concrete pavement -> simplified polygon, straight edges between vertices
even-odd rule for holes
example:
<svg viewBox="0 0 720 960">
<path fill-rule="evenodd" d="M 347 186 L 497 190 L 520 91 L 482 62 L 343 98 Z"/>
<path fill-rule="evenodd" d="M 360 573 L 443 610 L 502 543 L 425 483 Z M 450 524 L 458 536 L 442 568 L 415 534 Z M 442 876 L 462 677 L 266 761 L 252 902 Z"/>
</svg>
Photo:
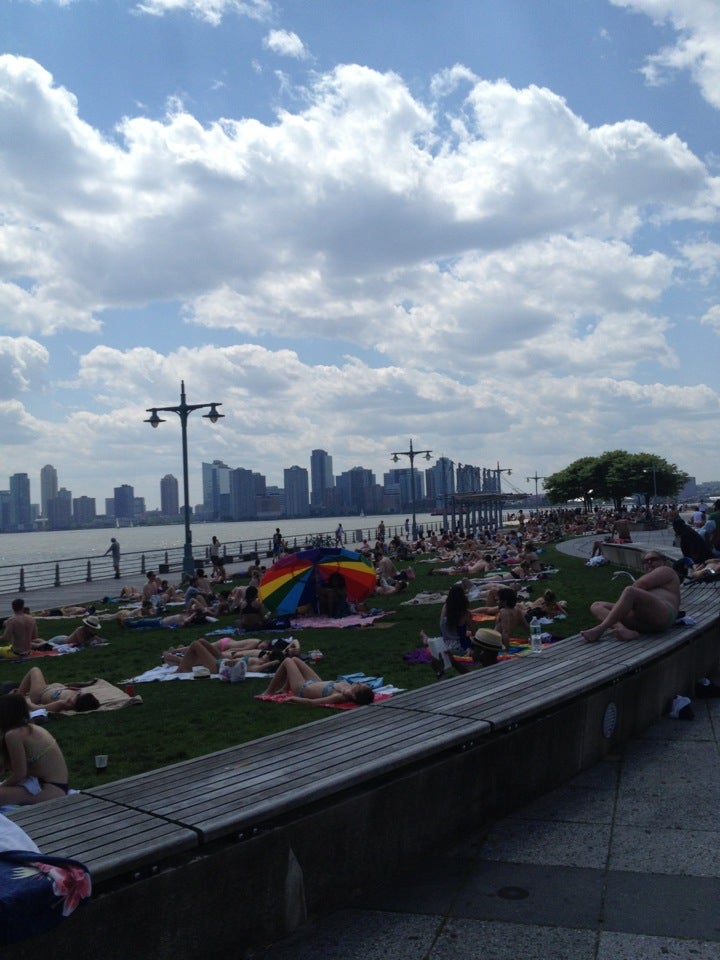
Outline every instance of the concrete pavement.
<svg viewBox="0 0 720 960">
<path fill-rule="evenodd" d="M 383 884 L 382 850 L 378 850 L 378 888 L 356 899 L 350 907 L 308 924 L 290 938 L 256 955 L 267 960 L 542 960 L 720 960 L 720 866 L 718 862 L 720 793 L 720 700 L 693 700 L 694 720 L 662 719 L 644 734 L 564 786 L 476 832 L 469 821 L 467 839 L 444 855 L 410 867 L 406 875 Z M 644 533 L 643 546 L 661 548 L 672 546 L 671 532 Z M 589 557 L 592 537 L 563 544 L 565 552 Z M 433 817 L 420 803 L 406 815 Z M 318 851 L 332 870 L 333 850 Z"/>
</svg>

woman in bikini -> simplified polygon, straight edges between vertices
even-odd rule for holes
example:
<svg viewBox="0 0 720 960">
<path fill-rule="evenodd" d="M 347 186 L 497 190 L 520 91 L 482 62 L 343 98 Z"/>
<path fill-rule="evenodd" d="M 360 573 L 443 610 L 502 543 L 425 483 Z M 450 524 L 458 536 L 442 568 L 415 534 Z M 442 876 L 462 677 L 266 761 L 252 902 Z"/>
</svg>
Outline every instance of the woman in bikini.
<svg viewBox="0 0 720 960">
<path fill-rule="evenodd" d="M 323 681 L 308 664 L 298 658 L 290 658 L 282 661 L 264 695 L 270 695 L 287 692 L 292 692 L 287 701 L 312 706 L 329 706 L 349 702 L 361 705 L 372 703 L 374 699 L 374 692 L 367 684 L 342 681 Z"/>
<path fill-rule="evenodd" d="M 184 650 L 169 650 L 164 652 L 162 658 L 164 663 L 169 666 L 176 666 L 176 673 L 186 673 L 191 672 L 195 666 L 205 666 L 211 674 L 217 674 L 223 665 L 233 666 L 243 660 L 245 664 L 245 671 L 256 672 L 272 672 L 278 666 L 278 660 L 273 660 L 270 651 L 260 651 L 256 650 L 251 652 L 231 651 L 219 652 L 215 645 L 203 638 L 196 639 Z"/>
<path fill-rule="evenodd" d="M 36 667 L 32 667 L 22 680 L 16 692 L 25 697 L 30 710 L 43 708 L 49 713 L 56 713 L 69 710 L 73 710 L 77 712 L 85 712 L 98 709 L 100 705 L 96 697 L 90 693 L 83 693 L 81 687 L 77 685 L 65 685 L 57 682 L 48 683 L 40 669 Z"/>
<path fill-rule="evenodd" d="M 0 789 L 0 804 L 30 805 L 66 795 L 69 790 L 67 765 L 58 743 L 48 731 L 30 721 L 29 712 L 26 700 L 21 694 L 8 694 L 0 698 L 0 732 L 2 736 L 1 752 L 2 766 L 8 774 Z"/>
</svg>

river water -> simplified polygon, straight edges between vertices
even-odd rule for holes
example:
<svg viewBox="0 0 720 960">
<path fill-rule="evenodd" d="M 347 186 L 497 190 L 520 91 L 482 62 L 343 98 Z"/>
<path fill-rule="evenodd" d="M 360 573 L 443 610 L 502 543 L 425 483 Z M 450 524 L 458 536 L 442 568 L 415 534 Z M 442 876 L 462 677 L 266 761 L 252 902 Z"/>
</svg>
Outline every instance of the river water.
<svg viewBox="0 0 720 960">
<path fill-rule="evenodd" d="M 90 558 L 102 556 L 108 548 L 111 535 L 117 538 L 123 553 L 128 553 L 181 547 L 184 542 L 184 524 L 173 525 L 145 526 L 6 534 L 0 534 L 0 566 L 27 564 L 42 561 L 55 561 L 74 558 Z M 203 523 L 192 524 L 193 543 L 197 553 L 202 554 L 214 535 L 223 543 L 240 542 L 252 546 L 256 541 L 261 548 L 269 543 L 275 530 L 279 526 L 285 539 L 292 543 L 293 538 L 304 539 L 308 535 L 334 532 L 339 522 L 349 536 L 357 530 L 363 530 L 363 536 L 374 536 L 377 525 L 382 519 L 390 534 L 403 525 L 405 517 L 399 515 L 371 517 L 304 518 L 291 520 Z M 417 523 L 427 529 L 430 522 L 437 528 L 442 527 L 442 517 L 418 514 Z"/>
</svg>

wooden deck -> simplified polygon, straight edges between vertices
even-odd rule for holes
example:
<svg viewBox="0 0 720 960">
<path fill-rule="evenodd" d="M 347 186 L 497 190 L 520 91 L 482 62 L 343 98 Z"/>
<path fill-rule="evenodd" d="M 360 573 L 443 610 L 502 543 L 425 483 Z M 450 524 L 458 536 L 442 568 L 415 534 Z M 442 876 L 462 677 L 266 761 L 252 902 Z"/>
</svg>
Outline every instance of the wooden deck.
<svg viewBox="0 0 720 960">
<path fill-rule="evenodd" d="M 692 693 L 695 681 L 718 667 L 720 592 L 711 584 L 683 589 L 683 609 L 696 623 L 625 644 L 609 638 L 591 646 L 577 636 L 546 647 L 541 654 L 528 655 L 352 711 L 334 713 L 314 723 L 11 814 L 46 853 L 70 855 L 88 864 L 99 894 L 121 887 L 127 891 L 138 879 L 182 873 L 191 886 L 198 862 L 216 857 L 228 872 L 268 869 L 269 852 L 280 844 L 283 868 L 291 850 L 301 864 L 303 900 L 310 908 L 342 894 L 341 878 L 333 889 L 313 861 L 313 844 L 342 846 L 351 830 L 357 844 L 392 844 L 429 842 L 427 828 L 397 821 L 385 823 L 391 811 L 418 811 L 418 803 L 463 807 L 463 816 L 486 817 L 495 805 L 507 805 L 547 788 L 588 765 L 661 714 L 676 693 Z M 270 880 L 249 875 L 246 888 L 254 891 Z M 252 856 L 241 852 L 246 845 L 255 849 Z M 446 824 L 446 840 L 454 825 Z"/>
</svg>

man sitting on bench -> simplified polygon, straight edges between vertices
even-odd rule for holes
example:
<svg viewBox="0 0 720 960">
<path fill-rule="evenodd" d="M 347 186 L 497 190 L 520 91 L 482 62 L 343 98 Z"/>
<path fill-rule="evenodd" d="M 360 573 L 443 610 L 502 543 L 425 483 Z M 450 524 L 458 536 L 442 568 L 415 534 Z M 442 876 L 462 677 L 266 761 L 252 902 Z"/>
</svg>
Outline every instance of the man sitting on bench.
<svg viewBox="0 0 720 960">
<path fill-rule="evenodd" d="M 643 634 L 661 633 L 670 629 L 677 620 L 680 603 L 680 581 L 674 570 L 666 564 L 665 559 L 651 550 L 643 558 L 643 565 L 647 572 L 631 585 L 625 588 L 616 603 L 597 601 L 591 605 L 591 613 L 600 621 L 598 626 L 580 632 L 588 642 L 596 642 L 610 629 L 619 640 L 632 640 Z"/>
</svg>

